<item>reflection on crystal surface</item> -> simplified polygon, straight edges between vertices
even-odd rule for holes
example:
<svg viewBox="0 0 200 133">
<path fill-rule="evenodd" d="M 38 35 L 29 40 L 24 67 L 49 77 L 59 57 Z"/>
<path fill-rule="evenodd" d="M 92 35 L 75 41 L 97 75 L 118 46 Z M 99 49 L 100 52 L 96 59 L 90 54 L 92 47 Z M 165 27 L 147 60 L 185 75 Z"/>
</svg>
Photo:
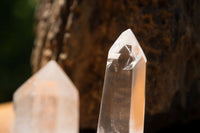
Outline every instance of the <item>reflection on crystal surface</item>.
<svg viewBox="0 0 200 133">
<path fill-rule="evenodd" d="M 110 49 L 109 51 L 107 64 L 104 83 L 103 93 L 101 107 L 97 133 L 124 133 L 139 132 L 143 132 L 144 111 L 145 95 L 145 78 L 146 62 L 146 58 L 135 37 L 130 29 L 122 33 Z"/>
</svg>

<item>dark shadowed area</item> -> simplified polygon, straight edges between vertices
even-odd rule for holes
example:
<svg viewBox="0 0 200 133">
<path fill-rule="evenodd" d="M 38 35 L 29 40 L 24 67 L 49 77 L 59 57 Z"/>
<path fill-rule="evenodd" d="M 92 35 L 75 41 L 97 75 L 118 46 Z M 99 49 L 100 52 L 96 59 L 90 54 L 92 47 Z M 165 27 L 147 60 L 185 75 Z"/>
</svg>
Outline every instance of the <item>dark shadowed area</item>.
<svg viewBox="0 0 200 133">
<path fill-rule="evenodd" d="M 0 102 L 3 102 L 12 100 L 12 96 L 14 91 L 31 75 L 30 61 L 30 57 L 34 39 L 33 34 L 34 15 L 34 11 L 36 4 L 36 0 L 1 0 L 0 5 L 0 19 L 1 17 L 0 26 Z"/>
</svg>

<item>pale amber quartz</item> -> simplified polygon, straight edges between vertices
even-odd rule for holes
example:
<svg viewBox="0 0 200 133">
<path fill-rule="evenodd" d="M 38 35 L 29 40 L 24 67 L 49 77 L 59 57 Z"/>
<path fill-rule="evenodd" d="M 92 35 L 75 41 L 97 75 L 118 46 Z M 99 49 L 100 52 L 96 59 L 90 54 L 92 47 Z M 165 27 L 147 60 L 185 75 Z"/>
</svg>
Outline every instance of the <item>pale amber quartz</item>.
<svg viewBox="0 0 200 133">
<path fill-rule="evenodd" d="M 38 72 L 34 75 L 27 81 L 15 92 L 14 97 L 14 105 L 16 117 L 14 125 L 14 133 L 79 133 L 79 96 L 78 91 L 71 81 L 68 77 L 55 61 L 51 61 L 46 65 Z"/>
</svg>

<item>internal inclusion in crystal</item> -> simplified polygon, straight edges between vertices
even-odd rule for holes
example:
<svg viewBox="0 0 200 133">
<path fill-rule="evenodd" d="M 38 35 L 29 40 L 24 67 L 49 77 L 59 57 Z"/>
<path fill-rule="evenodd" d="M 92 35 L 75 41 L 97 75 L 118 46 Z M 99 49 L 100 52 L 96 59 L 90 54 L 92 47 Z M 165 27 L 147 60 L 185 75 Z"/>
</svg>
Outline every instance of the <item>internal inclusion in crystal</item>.
<svg viewBox="0 0 200 133">
<path fill-rule="evenodd" d="M 106 69 L 104 83 L 101 107 L 97 133 L 128 133 L 132 132 L 130 128 L 131 111 L 132 93 L 134 87 L 135 75 L 138 68 L 141 64 L 141 59 L 143 56 L 142 62 L 146 62 L 146 58 L 131 30 L 126 30 L 128 31 L 123 32 L 110 49 L 109 51 Z M 138 89 L 144 89 L 143 87 Z M 145 79 L 144 82 L 145 85 Z M 143 98 L 143 93 L 142 96 Z"/>
<path fill-rule="evenodd" d="M 107 91 L 103 93 L 106 94 L 103 96 L 104 100 L 103 102 L 102 100 L 102 110 L 104 110 L 105 109 L 107 114 L 101 119 L 107 119 L 105 123 L 104 128 L 105 130 L 105 126 L 111 133 L 111 131 L 128 133 L 129 127 L 130 109 L 131 93 L 132 83 L 131 85 L 132 79 L 132 72 L 135 65 L 138 57 L 132 52 L 132 48 L 133 49 L 131 45 L 128 44 L 124 46 L 116 53 L 112 53 L 112 55 L 108 57 L 107 68 L 105 77 L 106 77 L 104 85 L 104 90 Z M 114 57 L 116 58 L 111 58 Z M 102 133 L 104 132 L 99 132 Z"/>
<path fill-rule="evenodd" d="M 106 74 L 106 78 L 104 84 L 104 94 L 102 104 L 102 110 L 104 110 L 105 115 L 104 113 L 102 120 L 104 119 L 106 121 L 102 122 L 105 131 L 113 132 L 112 131 L 116 132 L 121 132 L 128 133 L 129 125 L 130 104 L 131 90 L 132 74 L 132 70 L 127 69 L 127 65 L 130 69 L 131 63 L 135 61 L 135 59 L 130 53 L 131 46 L 129 45 L 125 45 L 117 54 L 119 55 L 118 59 L 109 59 L 110 63 L 107 67 Z M 99 132 L 102 133 L 104 132 Z"/>
<path fill-rule="evenodd" d="M 130 70 L 135 66 L 136 62 L 137 61 L 135 57 L 136 57 L 134 53 L 132 51 L 132 46 L 127 44 L 128 45 L 126 45 L 123 47 L 121 49 L 118 53 L 112 53 L 112 56 L 109 56 L 107 62 L 107 67 L 108 69 L 111 65 L 112 64 L 114 65 L 115 71 L 118 71 L 119 69 L 122 70 L 120 69 L 125 70 Z M 116 58 L 117 57 L 119 58 Z"/>
</svg>

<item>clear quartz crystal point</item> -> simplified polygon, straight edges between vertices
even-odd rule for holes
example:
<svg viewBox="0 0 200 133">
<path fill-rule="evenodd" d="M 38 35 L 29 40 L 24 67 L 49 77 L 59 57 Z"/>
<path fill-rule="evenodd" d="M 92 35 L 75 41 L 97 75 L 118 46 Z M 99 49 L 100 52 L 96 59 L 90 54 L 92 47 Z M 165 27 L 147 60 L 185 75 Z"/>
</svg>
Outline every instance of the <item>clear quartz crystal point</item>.
<svg viewBox="0 0 200 133">
<path fill-rule="evenodd" d="M 46 65 L 38 72 L 34 75 L 27 81 L 15 92 L 14 97 L 14 105 L 16 117 L 14 124 L 14 133 L 73 133 L 78 133 L 79 129 L 79 97 L 78 92 L 76 88 L 68 77 L 55 61 L 51 61 Z"/>
<path fill-rule="evenodd" d="M 109 50 L 105 76 L 101 105 L 98 126 L 97 133 L 143 133 L 144 121 L 145 97 L 145 86 L 146 68 L 146 64 L 147 60 L 137 40 L 134 35 L 130 29 L 128 29 L 121 34 Z"/>
</svg>

